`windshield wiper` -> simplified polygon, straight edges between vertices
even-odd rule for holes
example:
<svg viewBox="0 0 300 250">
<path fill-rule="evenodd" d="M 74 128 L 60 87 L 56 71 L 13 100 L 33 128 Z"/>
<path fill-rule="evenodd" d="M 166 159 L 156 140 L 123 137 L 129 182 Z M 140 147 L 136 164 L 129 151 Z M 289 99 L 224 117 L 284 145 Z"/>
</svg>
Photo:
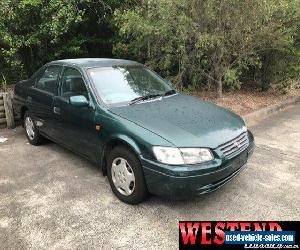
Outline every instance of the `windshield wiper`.
<svg viewBox="0 0 300 250">
<path fill-rule="evenodd" d="M 158 97 L 162 97 L 161 96 L 160 94 L 151 94 L 147 95 L 135 98 L 134 99 L 130 101 L 129 105 L 131 105 L 141 101 L 143 101 L 151 99 Z"/>
<path fill-rule="evenodd" d="M 167 96 L 172 95 L 177 93 L 176 90 L 172 89 L 167 91 L 164 93 L 164 96 Z"/>
<path fill-rule="evenodd" d="M 131 100 L 129 104 L 131 105 L 141 101 L 143 101 L 159 97 L 172 95 L 177 93 L 176 90 L 172 89 L 167 91 L 163 94 L 151 94 L 135 98 L 132 100 Z"/>
</svg>

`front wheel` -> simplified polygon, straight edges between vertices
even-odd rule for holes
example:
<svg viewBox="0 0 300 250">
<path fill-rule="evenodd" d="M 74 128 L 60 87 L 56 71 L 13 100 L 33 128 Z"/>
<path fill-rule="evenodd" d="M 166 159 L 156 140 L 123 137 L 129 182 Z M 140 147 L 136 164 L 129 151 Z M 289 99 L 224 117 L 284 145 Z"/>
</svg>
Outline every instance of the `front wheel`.
<svg viewBox="0 0 300 250">
<path fill-rule="evenodd" d="M 39 132 L 36 126 L 33 118 L 29 112 L 27 110 L 25 114 L 24 113 L 24 118 L 23 122 L 27 137 L 29 143 L 36 146 L 42 144 L 45 140 L 39 133 Z"/>
<path fill-rule="evenodd" d="M 130 150 L 126 147 L 122 146 L 118 146 L 112 150 L 108 158 L 108 169 L 107 173 L 109 182 L 113 192 L 120 200 L 126 203 L 131 204 L 136 204 L 140 203 L 146 199 L 147 195 L 147 190 L 142 169 L 140 162 L 136 155 Z"/>
</svg>

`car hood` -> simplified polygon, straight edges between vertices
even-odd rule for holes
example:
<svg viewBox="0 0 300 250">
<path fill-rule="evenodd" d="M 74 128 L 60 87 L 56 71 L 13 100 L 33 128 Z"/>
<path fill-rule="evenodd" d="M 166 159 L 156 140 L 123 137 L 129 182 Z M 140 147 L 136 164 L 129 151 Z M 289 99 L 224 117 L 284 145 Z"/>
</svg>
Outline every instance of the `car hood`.
<svg viewBox="0 0 300 250">
<path fill-rule="evenodd" d="M 245 123 L 239 116 L 228 110 L 208 102 L 187 95 L 178 94 L 171 96 L 146 102 L 137 103 L 132 105 L 110 108 L 112 112 L 145 128 L 162 137 L 173 144 L 178 147 L 204 147 L 215 148 L 224 143 L 236 137 L 246 130 Z"/>
</svg>

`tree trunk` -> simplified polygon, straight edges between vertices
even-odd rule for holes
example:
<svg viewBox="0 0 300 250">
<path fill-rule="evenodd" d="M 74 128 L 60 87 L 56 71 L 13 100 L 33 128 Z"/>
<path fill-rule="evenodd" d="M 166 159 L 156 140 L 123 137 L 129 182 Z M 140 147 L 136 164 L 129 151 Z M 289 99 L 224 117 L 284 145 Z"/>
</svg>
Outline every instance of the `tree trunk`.
<svg viewBox="0 0 300 250">
<path fill-rule="evenodd" d="M 141 0 L 141 5 L 143 10 L 143 14 L 145 18 L 146 17 L 148 12 L 148 0 Z"/>
<path fill-rule="evenodd" d="M 262 70 L 261 83 L 261 87 L 262 91 L 267 91 L 270 87 L 270 80 L 268 76 L 268 67 L 269 63 L 268 56 L 266 55 L 264 55 L 263 58 Z"/>
<path fill-rule="evenodd" d="M 222 98 L 223 94 L 223 88 L 222 77 L 218 77 L 218 89 L 217 90 L 219 99 L 220 98 Z"/>
<path fill-rule="evenodd" d="M 222 98 L 223 94 L 223 84 L 222 79 L 223 75 L 222 72 L 224 71 L 220 69 L 222 68 L 220 65 L 216 67 L 215 76 L 215 77 L 217 84 L 217 93 L 219 98 Z"/>
<path fill-rule="evenodd" d="M 142 6 L 143 14 L 144 18 L 146 19 L 148 16 L 148 0 L 140 0 L 141 6 Z M 147 40 L 147 59 L 150 60 L 151 56 L 151 49 L 150 38 L 148 35 Z"/>
<path fill-rule="evenodd" d="M 3 94 L 3 98 L 5 113 L 7 125 L 8 128 L 13 128 L 15 127 L 14 116 L 12 103 L 12 99 L 10 93 L 5 93 Z"/>
</svg>

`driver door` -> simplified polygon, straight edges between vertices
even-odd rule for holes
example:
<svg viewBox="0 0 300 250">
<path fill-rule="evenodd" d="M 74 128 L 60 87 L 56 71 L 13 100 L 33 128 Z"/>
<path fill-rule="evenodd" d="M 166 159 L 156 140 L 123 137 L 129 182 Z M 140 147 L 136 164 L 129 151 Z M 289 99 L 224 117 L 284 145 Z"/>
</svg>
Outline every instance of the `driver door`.
<svg viewBox="0 0 300 250">
<path fill-rule="evenodd" d="M 99 144 L 99 138 L 96 131 L 94 118 L 95 110 L 91 102 L 90 96 L 83 77 L 77 69 L 70 67 L 65 67 L 64 70 L 61 81 L 59 96 L 55 97 L 53 107 L 54 105 L 54 113 L 60 132 L 60 142 L 69 148 L 93 160 L 96 160 L 97 153 L 100 152 Z M 90 105 L 82 107 L 74 106 L 70 103 L 70 97 L 82 95 L 90 101 Z"/>
</svg>

